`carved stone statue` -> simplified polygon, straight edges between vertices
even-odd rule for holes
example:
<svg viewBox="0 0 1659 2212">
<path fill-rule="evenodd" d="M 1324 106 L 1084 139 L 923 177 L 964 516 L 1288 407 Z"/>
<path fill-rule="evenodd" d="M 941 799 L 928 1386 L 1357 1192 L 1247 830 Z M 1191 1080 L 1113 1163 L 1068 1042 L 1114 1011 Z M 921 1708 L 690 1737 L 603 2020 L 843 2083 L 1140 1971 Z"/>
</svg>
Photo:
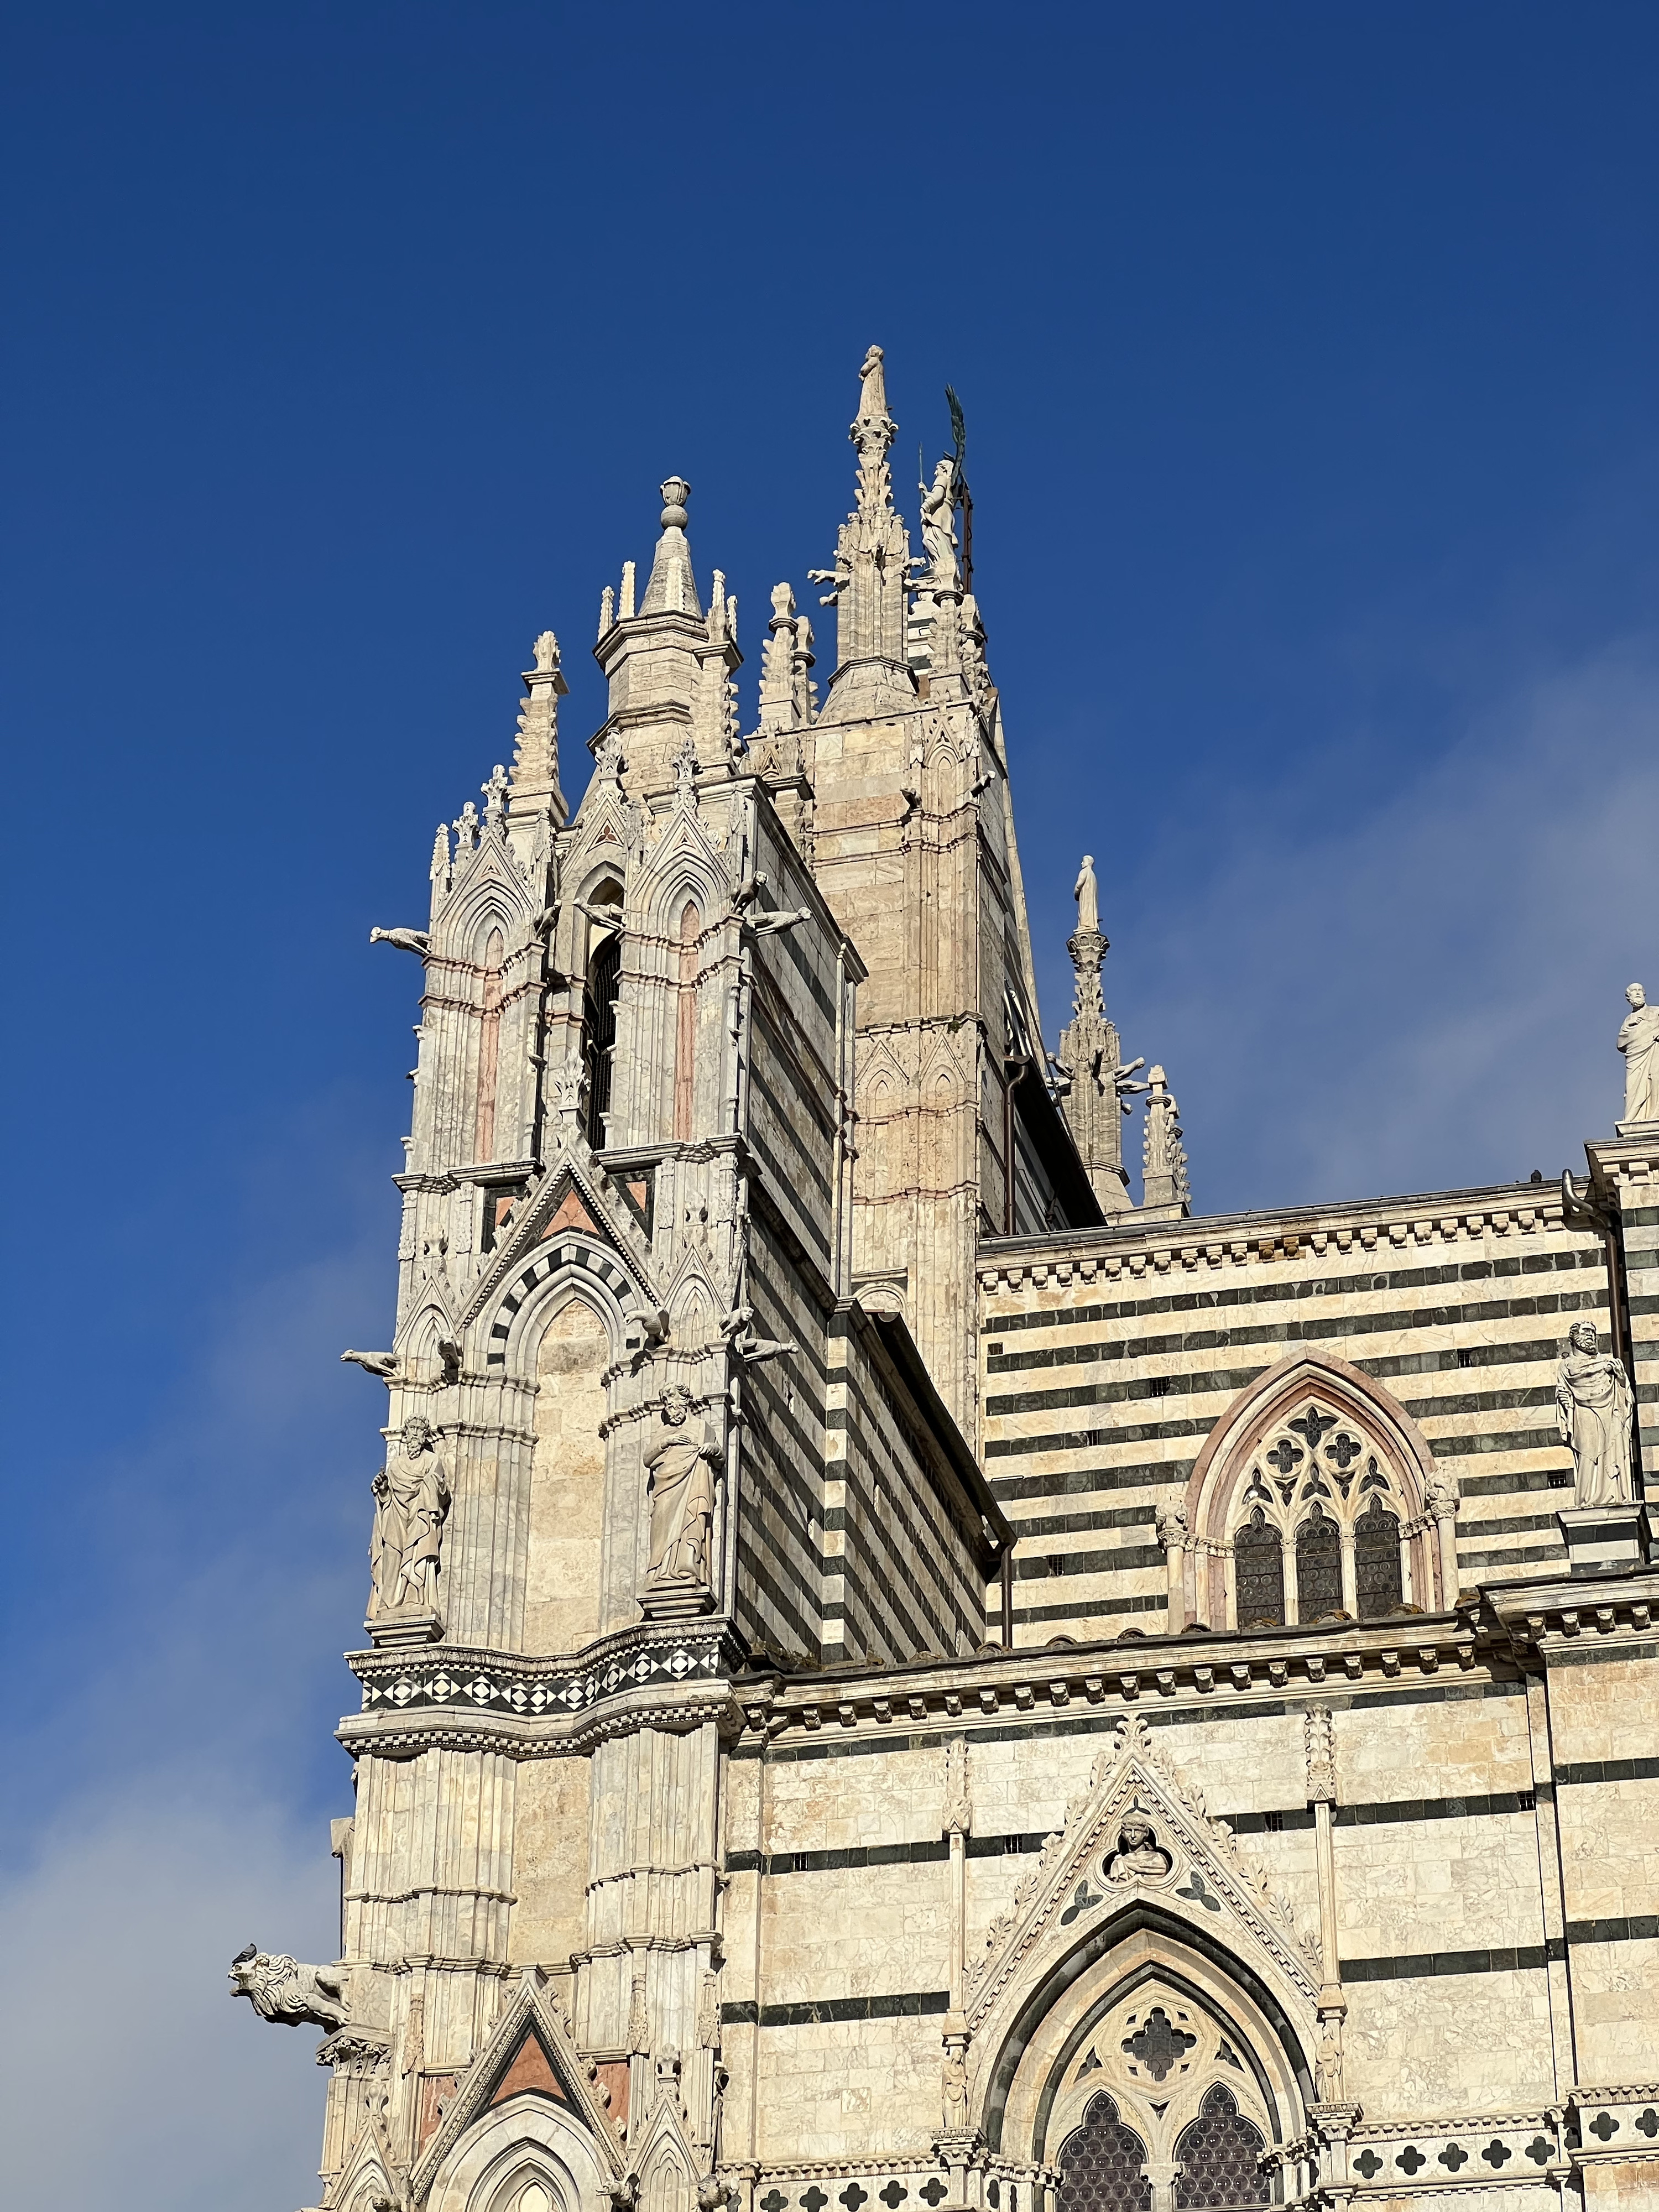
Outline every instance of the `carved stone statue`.
<svg viewBox="0 0 1659 2212">
<path fill-rule="evenodd" d="M 1555 1392 L 1559 1432 L 1574 1455 L 1576 1503 L 1581 1507 L 1632 1502 L 1632 1495 L 1631 1458 L 1631 1387 L 1623 1363 L 1601 1352 L 1595 1325 L 1581 1321 L 1571 1328 L 1557 1372 Z"/>
<path fill-rule="evenodd" d="M 1078 929 L 1079 933 L 1089 933 L 1099 934 L 1098 887 L 1092 856 L 1085 854 L 1073 890 L 1079 908 Z"/>
<path fill-rule="evenodd" d="M 436 1613 L 436 1583 L 441 1568 L 441 1532 L 452 1503 L 444 1466 L 435 1453 L 435 1434 L 423 1416 L 415 1413 L 403 1425 L 400 1454 L 391 1454 L 373 1483 L 376 1508 L 370 1551 L 373 1589 L 371 1615 L 410 1612 Z"/>
<path fill-rule="evenodd" d="M 1106 1879 L 1114 1883 L 1131 1883 L 1142 1879 L 1160 1879 L 1170 1872 L 1171 1863 L 1169 1854 L 1158 1845 L 1152 1824 L 1136 1815 L 1127 1818 L 1121 1826 L 1116 1849 L 1107 1864 Z"/>
<path fill-rule="evenodd" d="M 233 1960 L 229 1974 L 232 1995 L 247 1997 L 262 2017 L 272 2022 L 296 2026 L 308 2022 L 331 2031 L 343 2027 L 349 2015 L 343 1995 L 349 1969 L 343 1965 L 319 1966 L 302 1965 L 286 1954 L 265 1954 L 251 1944 Z"/>
<path fill-rule="evenodd" d="M 957 542 L 952 520 L 957 495 L 955 457 L 947 457 L 938 462 L 932 486 L 921 486 L 921 526 L 928 571 L 925 582 L 937 588 L 953 590 L 958 582 Z"/>
<path fill-rule="evenodd" d="M 1632 1010 L 1620 1029 L 1616 1044 L 1626 1060 L 1625 1121 L 1659 1121 L 1659 1009 L 1648 1006 L 1643 985 L 1633 983 L 1627 987 L 1625 996 Z"/>
<path fill-rule="evenodd" d="M 691 1394 L 679 1383 L 666 1391 L 660 1413 L 663 1432 L 644 1454 L 650 1486 L 650 1548 L 647 1575 L 647 1592 L 667 1592 L 675 1587 L 707 1592 L 712 1589 L 710 1544 L 715 1506 L 715 1464 L 719 1451 L 705 1421 L 691 1422 Z"/>
<path fill-rule="evenodd" d="M 398 949 L 425 956 L 430 949 L 430 937 L 428 932 L 412 928 L 397 927 L 387 929 L 376 927 L 371 929 L 369 939 L 370 943 L 386 942 Z"/>
<path fill-rule="evenodd" d="M 942 2112 L 944 2130 L 947 2133 L 965 2133 L 969 2127 L 969 2073 L 963 2042 L 959 2037 L 953 2037 L 946 2043 L 942 2069 Z"/>
<path fill-rule="evenodd" d="M 1343 2080 L 1342 2024 L 1340 2015 L 1333 2011 L 1322 2014 L 1320 2023 L 1320 2044 L 1316 2069 L 1316 2101 L 1323 2104 L 1337 2104 L 1342 2102 Z"/>
</svg>

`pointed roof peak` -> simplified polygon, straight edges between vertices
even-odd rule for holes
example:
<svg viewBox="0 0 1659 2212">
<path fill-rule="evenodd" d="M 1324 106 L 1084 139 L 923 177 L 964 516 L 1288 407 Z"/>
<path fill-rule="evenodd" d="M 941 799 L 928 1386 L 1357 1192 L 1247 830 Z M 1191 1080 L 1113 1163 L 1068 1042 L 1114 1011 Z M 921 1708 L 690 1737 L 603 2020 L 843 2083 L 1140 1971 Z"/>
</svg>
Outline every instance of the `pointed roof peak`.
<svg viewBox="0 0 1659 2212">
<path fill-rule="evenodd" d="M 672 475 L 659 486 L 663 504 L 660 517 L 661 533 L 655 552 L 651 574 L 639 611 L 642 615 L 668 611 L 681 612 L 700 618 L 702 613 L 693 574 L 690 545 L 685 534 L 690 486 L 684 478 Z"/>
</svg>

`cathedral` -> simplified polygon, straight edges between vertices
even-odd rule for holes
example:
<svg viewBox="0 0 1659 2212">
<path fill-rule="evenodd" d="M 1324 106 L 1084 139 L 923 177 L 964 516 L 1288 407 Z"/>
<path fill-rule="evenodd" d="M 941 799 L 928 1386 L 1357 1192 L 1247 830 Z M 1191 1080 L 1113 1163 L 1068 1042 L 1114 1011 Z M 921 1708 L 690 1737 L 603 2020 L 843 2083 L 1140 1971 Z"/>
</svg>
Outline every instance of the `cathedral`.
<svg viewBox="0 0 1659 2212">
<path fill-rule="evenodd" d="M 369 1568 L 356 1710 L 341 1722 L 355 1810 L 331 1825 L 342 1895 L 339 1957 L 315 1966 L 250 1946 L 230 1982 L 265 2021 L 323 2031 L 323 2212 L 1163 2212 L 1273 2205 L 1515 2212 L 1659 2206 L 1659 1572 L 1642 1472 L 1659 1468 L 1659 1012 L 1630 988 L 1620 1119 L 1587 1142 L 1583 1172 L 1514 1184 L 1209 1216 L 1194 1212 L 1178 1108 L 1164 1067 L 1124 1056 L 1104 993 L 1101 886 L 1081 861 L 1068 1019 L 1044 1048 L 1012 802 L 1007 732 L 976 597 L 962 434 L 921 493 L 919 554 L 894 500 L 881 349 L 858 375 L 853 502 L 816 586 L 836 616 L 832 658 L 787 582 L 771 591 L 752 708 L 726 580 L 693 561 L 685 481 L 665 482 L 651 559 L 602 589 L 594 650 L 609 695 L 580 804 L 561 787 L 559 641 L 536 638 L 512 757 L 435 836 L 426 924 L 374 931 L 422 984 L 390 1348 L 344 1353 L 386 1389 L 384 1465 L 362 1498 Z"/>
</svg>

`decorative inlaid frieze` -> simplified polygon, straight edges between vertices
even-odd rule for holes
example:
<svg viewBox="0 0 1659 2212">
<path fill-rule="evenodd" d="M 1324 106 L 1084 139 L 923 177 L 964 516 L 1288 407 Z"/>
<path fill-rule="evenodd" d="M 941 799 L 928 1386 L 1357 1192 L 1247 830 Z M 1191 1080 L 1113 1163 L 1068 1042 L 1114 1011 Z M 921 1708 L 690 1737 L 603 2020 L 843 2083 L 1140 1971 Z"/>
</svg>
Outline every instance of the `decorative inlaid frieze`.
<svg viewBox="0 0 1659 2212">
<path fill-rule="evenodd" d="M 724 1637 L 720 1632 L 638 1643 L 573 1667 L 561 1662 L 536 1662 L 499 1653 L 489 1654 L 429 1646 L 392 1666 L 376 1665 L 372 1655 L 357 1654 L 352 1662 L 362 1681 L 364 1713 L 405 1713 L 437 1709 L 528 1718 L 583 1714 L 610 1698 L 641 1690 L 712 1681 L 731 1669 L 738 1654 L 722 1649 Z"/>
</svg>

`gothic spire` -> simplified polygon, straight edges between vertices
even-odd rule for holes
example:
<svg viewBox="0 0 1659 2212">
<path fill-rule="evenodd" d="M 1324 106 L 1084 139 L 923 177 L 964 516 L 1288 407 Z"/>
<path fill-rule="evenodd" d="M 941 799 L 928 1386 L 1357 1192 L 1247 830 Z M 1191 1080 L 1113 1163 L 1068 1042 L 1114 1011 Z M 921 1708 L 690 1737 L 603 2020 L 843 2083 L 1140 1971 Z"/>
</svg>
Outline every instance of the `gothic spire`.
<svg viewBox="0 0 1659 2212">
<path fill-rule="evenodd" d="M 1168 1089 L 1164 1068 L 1156 1065 L 1151 1068 L 1143 1148 L 1143 1210 L 1161 1213 L 1166 1218 L 1187 1218 L 1191 1212 L 1187 1158 L 1184 1148 L 1178 1105 Z"/>
<path fill-rule="evenodd" d="M 519 718 L 511 781 L 510 812 L 514 817 L 551 813 L 556 826 L 563 827 L 568 809 L 559 783 L 557 699 L 569 690 L 562 672 L 560 647 L 555 633 L 550 629 L 538 635 L 532 649 L 532 667 L 521 677 L 527 696 Z"/>
<path fill-rule="evenodd" d="M 888 413 L 884 387 L 884 356 L 880 346 L 871 345 L 860 369 L 860 405 L 848 434 L 858 453 L 858 512 L 860 516 L 880 518 L 892 512 L 891 484 L 887 459 L 897 427 Z"/>
<path fill-rule="evenodd" d="M 882 349 L 871 346 L 861 368 L 859 407 L 848 434 L 858 455 L 855 506 L 839 532 L 835 569 L 811 572 L 812 580 L 830 585 L 823 603 L 837 606 L 837 674 L 857 661 L 884 661 L 902 667 L 905 660 L 905 626 L 910 561 L 908 536 L 894 508 L 888 455 L 897 428 L 887 410 Z"/>
<path fill-rule="evenodd" d="M 1143 1060 L 1121 1063 L 1118 1032 L 1104 1010 L 1101 971 L 1109 941 L 1100 927 L 1097 884 L 1091 855 L 1085 855 L 1073 891 L 1079 908 L 1078 927 L 1066 943 L 1075 975 L 1073 1018 L 1060 1032 L 1054 1062 L 1065 1083 L 1060 1105 L 1097 1199 L 1109 1217 L 1126 1211 L 1131 1205 L 1121 1155 L 1121 1115 L 1129 1112 L 1128 1097 L 1148 1087 L 1133 1079 Z"/>
<path fill-rule="evenodd" d="M 661 532 L 640 613 L 681 612 L 701 618 L 702 611 L 698 598 L 685 529 L 690 485 L 683 478 L 672 476 L 659 486 L 664 504 L 660 518 Z"/>
</svg>

